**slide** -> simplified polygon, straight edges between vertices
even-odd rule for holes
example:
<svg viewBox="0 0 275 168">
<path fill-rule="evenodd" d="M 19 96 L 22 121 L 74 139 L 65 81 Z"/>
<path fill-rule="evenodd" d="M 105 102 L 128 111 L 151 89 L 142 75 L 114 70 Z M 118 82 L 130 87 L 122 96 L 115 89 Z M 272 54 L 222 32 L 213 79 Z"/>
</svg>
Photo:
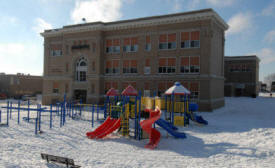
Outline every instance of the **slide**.
<svg viewBox="0 0 275 168">
<path fill-rule="evenodd" d="M 146 132 L 149 134 L 150 139 L 149 143 L 144 147 L 146 148 L 153 149 L 157 147 L 158 143 L 159 143 L 161 134 L 160 133 L 157 129 L 153 128 L 152 129 L 152 124 L 154 123 L 160 118 L 161 114 L 160 110 L 155 110 L 157 111 L 150 111 L 150 118 L 146 120 L 141 121 L 140 124 L 141 128 Z"/>
<path fill-rule="evenodd" d="M 204 120 L 202 116 L 197 115 L 192 112 L 189 114 L 187 114 L 187 118 L 188 117 L 194 122 L 198 123 L 199 124 L 208 125 L 208 121 L 205 120 L 205 118 Z"/>
<path fill-rule="evenodd" d="M 167 131 L 168 133 L 176 138 L 186 138 L 186 137 L 185 133 L 176 131 L 177 129 L 178 128 L 174 126 L 170 123 L 162 119 L 160 119 L 156 121 L 157 126 L 158 125 Z"/>
<path fill-rule="evenodd" d="M 98 127 L 98 128 L 91 132 L 87 132 L 86 135 L 87 137 L 91 139 L 96 138 L 102 138 L 111 133 L 120 127 L 120 119 L 112 119 L 109 117 L 104 121 L 105 122 Z"/>
</svg>

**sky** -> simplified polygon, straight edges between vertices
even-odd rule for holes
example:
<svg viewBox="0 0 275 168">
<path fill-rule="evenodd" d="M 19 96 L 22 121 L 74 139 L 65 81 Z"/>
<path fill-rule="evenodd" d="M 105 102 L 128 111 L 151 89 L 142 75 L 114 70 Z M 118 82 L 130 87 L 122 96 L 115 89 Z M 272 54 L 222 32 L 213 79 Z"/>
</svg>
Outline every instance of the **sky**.
<svg viewBox="0 0 275 168">
<path fill-rule="evenodd" d="M 60 28 L 65 25 L 80 23 L 82 18 L 86 18 L 87 22 L 100 21 L 104 22 L 167 14 L 182 12 L 207 8 L 212 8 L 227 22 L 230 27 L 226 32 L 225 53 L 226 56 L 236 56 L 256 54 L 261 59 L 260 66 L 260 80 L 264 80 L 264 77 L 275 72 L 275 0 L 149 0 L 54 0 L 14 0 L 10 1 L 0 0 L 0 72 L 11 74 L 22 73 L 36 75 L 43 75 L 43 39 L 39 33 L 44 31 L 44 29 Z"/>
</svg>

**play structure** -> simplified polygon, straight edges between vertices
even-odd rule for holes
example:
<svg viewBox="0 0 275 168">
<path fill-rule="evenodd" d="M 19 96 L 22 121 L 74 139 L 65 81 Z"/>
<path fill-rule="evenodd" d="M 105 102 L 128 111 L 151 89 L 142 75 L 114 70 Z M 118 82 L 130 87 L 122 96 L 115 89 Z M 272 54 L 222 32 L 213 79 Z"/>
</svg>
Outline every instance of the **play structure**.
<svg viewBox="0 0 275 168">
<path fill-rule="evenodd" d="M 54 128 L 63 127 L 68 119 L 75 121 L 83 120 L 91 123 L 93 129 L 95 122 L 102 122 L 102 124 L 92 131 L 86 133 L 86 136 L 91 139 L 101 139 L 117 130 L 117 132 L 123 136 L 139 140 L 149 138 L 149 143 L 144 147 L 151 149 L 156 148 L 160 140 L 161 136 L 160 129 L 166 132 L 175 138 L 186 138 L 185 133 L 179 131 L 178 126 L 187 126 L 190 121 L 200 124 L 206 125 L 209 123 L 201 117 L 193 113 L 198 110 L 198 105 L 195 103 L 191 103 L 189 98 L 190 92 L 179 83 L 177 81 L 176 84 L 167 90 L 162 98 L 156 97 L 142 97 L 140 92 L 139 92 L 129 84 L 119 95 L 118 91 L 112 88 L 107 92 L 104 104 L 83 104 L 80 102 L 66 101 L 66 95 L 64 95 L 64 101 L 48 106 L 43 106 L 39 104 L 32 106 L 28 100 L 27 104 L 20 101 L 17 104 L 7 100 L 7 105 L 0 108 L 0 126 L 9 126 L 11 120 L 16 119 L 19 126 L 22 120 L 29 124 L 34 124 L 34 131 L 36 135 L 45 131 L 41 128 L 46 129 L 46 123 L 51 131 L 55 124 L 60 123 Z M 15 116 L 17 118 L 11 118 Z"/>
<path fill-rule="evenodd" d="M 155 127 L 155 124 L 162 128 L 175 138 L 186 138 L 185 133 L 179 132 L 177 126 L 185 126 L 189 124 L 189 120 L 193 121 L 197 123 L 207 125 L 207 121 L 200 116 L 197 116 L 194 112 L 198 109 L 198 105 L 194 103 L 190 103 L 189 98 L 190 92 L 179 83 L 177 82 L 165 92 L 165 99 L 157 98 L 141 97 L 135 89 L 130 85 L 124 89 L 120 96 L 116 89 L 111 88 L 106 94 L 107 98 L 106 109 L 106 121 L 93 131 L 86 133 L 86 136 L 91 139 L 100 139 L 117 130 L 121 133 L 121 135 L 140 140 L 143 138 L 149 138 L 149 143 L 145 147 L 153 150 L 158 144 L 160 140 L 161 134 Z M 128 124 L 131 122 L 135 124 Z"/>
</svg>

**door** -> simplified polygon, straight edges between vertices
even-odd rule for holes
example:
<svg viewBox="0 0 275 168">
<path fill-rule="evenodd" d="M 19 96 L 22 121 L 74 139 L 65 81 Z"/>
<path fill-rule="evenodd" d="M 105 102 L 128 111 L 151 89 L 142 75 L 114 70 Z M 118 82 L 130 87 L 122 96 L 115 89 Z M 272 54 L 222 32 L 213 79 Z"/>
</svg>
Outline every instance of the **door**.
<svg viewBox="0 0 275 168">
<path fill-rule="evenodd" d="M 74 93 L 74 98 L 76 101 L 80 101 L 85 104 L 86 103 L 87 95 L 87 90 L 75 90 Z"/>
</svg>

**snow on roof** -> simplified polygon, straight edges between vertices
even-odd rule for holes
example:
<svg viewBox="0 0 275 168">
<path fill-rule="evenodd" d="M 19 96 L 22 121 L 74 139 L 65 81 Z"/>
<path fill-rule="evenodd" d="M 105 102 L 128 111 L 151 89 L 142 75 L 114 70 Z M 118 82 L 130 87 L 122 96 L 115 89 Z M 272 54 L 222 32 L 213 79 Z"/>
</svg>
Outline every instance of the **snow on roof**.
<svg viewBox="0 0 275 168">
<path fill-rule="evenodd" d="M 170 95 L 174 93 L 174 95 L 183 95 L 190 94 L 190 91 L 180 84 L 180 82 L 175 82 L 175 84 L 167 90 L 166 89 L 165 95 Z"/>
</svg>

